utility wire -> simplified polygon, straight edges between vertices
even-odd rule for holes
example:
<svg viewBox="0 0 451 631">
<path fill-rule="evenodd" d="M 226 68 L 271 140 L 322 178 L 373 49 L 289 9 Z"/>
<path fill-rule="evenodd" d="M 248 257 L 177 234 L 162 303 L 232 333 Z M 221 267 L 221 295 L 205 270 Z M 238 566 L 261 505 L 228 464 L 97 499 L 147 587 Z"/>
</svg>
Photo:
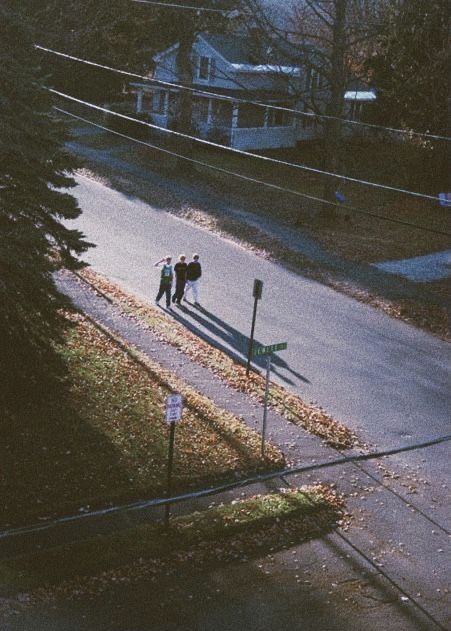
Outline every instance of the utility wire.
<svg viewBox="0 0 451 631">
<path fill-rule="evenodd" d="M 439 202 L 439 197 L 416 192 L 358 179 L 343 175 L 329 172 L 304 165 L 275 159 L 241 150 L 187 134 L 168 129 L 160 126 L 125 115 L 77 98 L 51 88 L 46 88 L 52 93 L 66 99 L 102 112 L 110 114 L 132 122 L 152 128 L 164 133 L 218 149 L 224 150 L 239 155 L 253 158 L 270 163 L 288 167 L 334 178 L 345 181 L 370 187 L 408 195 L 418 198 Z"/>
<path fill-rule="evenodd" d="M 353 462 L 353 466 L 359 469 L 362 473 L 370 478 L 379 486 L 393 495 L 407 506 L 413 509 L 425 519 L 434 525 L 447 535 L 451 534 L 449 530 L 427 514 L 415 504 L 412 500 L 408 500 L 399 493 L 379 480 L 376 476 L 371 473 L 358 462 Z M 85 278 L 77 272 L 73 270 L 73 274 L 97 293 L 101 295 L 104 300 L 112 304 L 113 300 L 92 282 Z M 99 323 L 88 317 L 95 326 L 99 327 Z M 334 447 L 332 448 L 341 455 L 342 451 Z M 107 330 L 101 328 L 102 332 L 110 335 Z M 117 344 L 117 339 L 113 337 L 111 339 Z M 147 369 L 146 365 L 142 364 L 146 369 Z M 289 485 L 289 484 L 286 480 L 286 484 Z"/>
<path fill-rule="evenodd" d="M 168 504 L 180 503 L 188 500 L 210 496 L 266 481 L 291 475 L 298 475 L 304 473 L 361 461 L 376 459 L 396 454 L 419 450 L 447 442 L 451 440 L 451 435 L 446 435 L 431 440 L 388 450 L 355 456 L 349 456 L 330 461 L 296 467 L 253 476 L 236 481 L 167 498 L 158 498 L 126 504 L 60 518 L 44 523 L 21 527 L 0 532 L 0 540 L 20 535 L 29 534 L 49 529 L 62 524 L 105 515 L 145 509 Z"/>
<path fill-rule="evenodd" d="M 422 137 L 437 140 L 451 141 L 451 137 L 436 135 L 408 130 L 392 128 L 328 115 L 302 111 L 278 105 L 268 104 L 253 100 L 239 98 L 213 92 L 162 80 L 157 79 L 105 65 L 68 54 L 35 44 L 36 49 L 65 58 L 92 66 L 150 82 L 167 87 L 191 92 L 197 95 L 202 95 L 217 98 L 215 99 L 237 103 L 249 104 L 259 107 L 291 113 L 299 117 L 305 117 L 316 120 L 322 119 L 331 120 L 337 120 L 345 124 L 350 125 L 367 127 L 379 130 L 405 135 Z M 144 1 L 142 0 L 132 0 L 135 1 Z"/>
<path fill-rule="evenodd" d="M 392 578 L 364 552 L 339 530 L 335 530 L 332 536 L 337 536 L 372 567 L 376 572 L 384 577 L 389 583 L 415 606 L 442 631 L 446 631 L 445 627 L 429 612 L 412 596 L 407 592 Z M 296 488 L 286 480 L 282 478 L 288 488 Z M 305 495 L 306 499 L 312 504 L 312 502 L 308 495 Z"/>
<path fill-rule="evenodd" d="M 408 593 L 379 566 L 360 549 L 354 544 L 340 531 L 336 530 L 334 534 L 339 537 L 353 550 L 381 575 L 397 590 L 413 604 L 431 621 L 442 631 L 447 631 L 445 627 L 431 614 L 412 596 Z"/>
<path fill-rule="evenodd" d="M 54 106 L 55 110 L 68 116 L 115 135 L 166 154 L 186 161 L 251 183 L 260 185 L 268 188 L 320 203 L 362 214 L 393 223 L 404 225 L 412 228 L 445 236 L 451 236 L 451 233 L 440 231 L 408 222 L 388 217 L 346 204 L 341 204 L 306 194 L 301 192 L 247 176 L 198 160 L 183 155 L 142 140 L 137 139 L 102 125 L 58 107 Z"/>
<path fill-rule="evenodd" d="M 165 2 L 160 2 L 153 0 L 131 0 L 132 2 L 153 5 L 172 9 L 174 8 L 187 10 L 191 10 L 199 12 L 209 12 L 220 13 L 226 16 L 231 10 L 213 8 L 203 7 L 198 7 L 190 5 L 177 4 Z"/>
</svg>

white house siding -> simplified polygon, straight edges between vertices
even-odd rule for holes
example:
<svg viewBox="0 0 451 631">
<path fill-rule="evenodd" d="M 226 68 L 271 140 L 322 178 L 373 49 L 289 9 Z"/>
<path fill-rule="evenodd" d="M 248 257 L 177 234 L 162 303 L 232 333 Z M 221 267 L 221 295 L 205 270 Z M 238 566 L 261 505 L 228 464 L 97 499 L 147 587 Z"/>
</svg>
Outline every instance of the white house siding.
<svg viewBox="0 0 451 631">
<path fill-rule="evenodd" d="M 283 148 L 294 147 L 296 143 L 295 127 L 263 127 L 261 128 L 236 128 L 232 129 L 231 140 L 231 147 L 244 150 L 255 150 L 275 148 Z"/>
</svg>

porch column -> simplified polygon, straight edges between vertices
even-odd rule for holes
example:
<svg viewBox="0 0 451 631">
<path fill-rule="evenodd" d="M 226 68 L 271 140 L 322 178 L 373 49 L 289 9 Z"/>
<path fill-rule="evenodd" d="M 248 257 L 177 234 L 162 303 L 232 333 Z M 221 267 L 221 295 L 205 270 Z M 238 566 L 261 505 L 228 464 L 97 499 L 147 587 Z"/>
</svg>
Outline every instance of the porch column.
<svg viewBox="0 0 451 631">
<path fill-rule="evenodd" d="M 136 110 L 138 113 L 142 112 L 143 90 L 138 90 L 137 93 L 136 106 Z"/>
<path fill-rule="evenodd" d="M 209 97 L 208 101 L 207 120 L 207 127 L 210 128 L 212 123 L 213 115 L 213 99 Z"/>
<path fill-rule="evenodd" d="M 239 107 L 239 103 L 233 103 L 232 108 L 232 129 L 236 129 L 238 126 Z"/>
<path fill-rule="evenodd" d="M 164 100 L 164 108 L 163 112 L 166 117 L 168 115 L 169 103 L 169 90 L 167 90 L 165 91 Z"/>
</svg>

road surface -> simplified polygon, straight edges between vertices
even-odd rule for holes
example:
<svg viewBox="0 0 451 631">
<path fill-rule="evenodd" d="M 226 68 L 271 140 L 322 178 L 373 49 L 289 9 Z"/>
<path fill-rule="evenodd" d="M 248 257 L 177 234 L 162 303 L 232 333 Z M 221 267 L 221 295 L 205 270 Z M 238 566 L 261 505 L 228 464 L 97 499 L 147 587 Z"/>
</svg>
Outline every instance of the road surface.
<svg viewBox="0 0 451 631">
<path fill-rule="evenodd" d="M 450 403 L 449 370 L 451 353 L 449 344 L 313 281 L 292 272 L 208 231 L 84 177 L 79 176 L 77 187 L 72 190 L 84 213 L 70 225 L 81 229 L 89 240 L 98 245 L 84 256 L 93 268 L 147 301 L 153 302 L 158 289 L 159 271 L 152 264 L 168 253 L 175 258 L 181 253 L 199 252 L 203 268 L 201 301 L 206 313 L 190 308 L 188 313 L 177 311 L 178 317 L 187 326 L 221 347 L 245 358 L 253 308 L 252 288 L 255 277 L 264 281 L 263 297 L 258 306 L 255 340 L 263 345 L 288 341 L 288 349 L 278 354 L 274 367 L 273 378 L 308 401 L 315 401 L 336 418 L 342 421 L 374 448 L 384 449 L 449 434 Z M 444 495 L 446 482 L 449 478 L 449 445 L 443 445 L 402 460 L 421 469 L 421 473 Z M 442 518 L 446 520 L 446 509 L 436 506 Z"/>
</svg>

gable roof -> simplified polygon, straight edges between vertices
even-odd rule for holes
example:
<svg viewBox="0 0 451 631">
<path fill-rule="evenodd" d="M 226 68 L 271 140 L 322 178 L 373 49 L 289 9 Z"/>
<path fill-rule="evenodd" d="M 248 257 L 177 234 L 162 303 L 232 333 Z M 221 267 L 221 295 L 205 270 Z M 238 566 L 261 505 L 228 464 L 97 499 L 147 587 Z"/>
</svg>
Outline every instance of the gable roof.
<svg viewBox="0 0 451 631">
<path fill-rule="evenodd" d="M 281 40 L 274 43 L 257 41 L 254 37 L 231 34 L 218 34 L 203 32 L 197 35 L 197 40 L 202 40 L 227 62 L 231 64 L 236 70 L 248 72 L 253 71 L 258 72 L 271 71 L 292 72 L 296 70 L 302 62 L 303 55 L 292 43 Z M 163 51 L 153 56 L 153 60 L 157 63 L 169 54 L 176 50 L 180 44 L 176 43 Z"/>
<path fill-rule="evenodd" d="M 198 36 L 202 39 L 211 47 L 215 50 L 227 61 L 232 64 L 261 66 L 270 65 L 296 66 L 300 64 L 302 60 L 302 56 L 299 50 L 291 43 L 281 40 L 273 43 L 260 41 L 255 39 L 251 36 L 246 36 L 230 34 L 215 34 L 203 32 Z"/>
</svg>

